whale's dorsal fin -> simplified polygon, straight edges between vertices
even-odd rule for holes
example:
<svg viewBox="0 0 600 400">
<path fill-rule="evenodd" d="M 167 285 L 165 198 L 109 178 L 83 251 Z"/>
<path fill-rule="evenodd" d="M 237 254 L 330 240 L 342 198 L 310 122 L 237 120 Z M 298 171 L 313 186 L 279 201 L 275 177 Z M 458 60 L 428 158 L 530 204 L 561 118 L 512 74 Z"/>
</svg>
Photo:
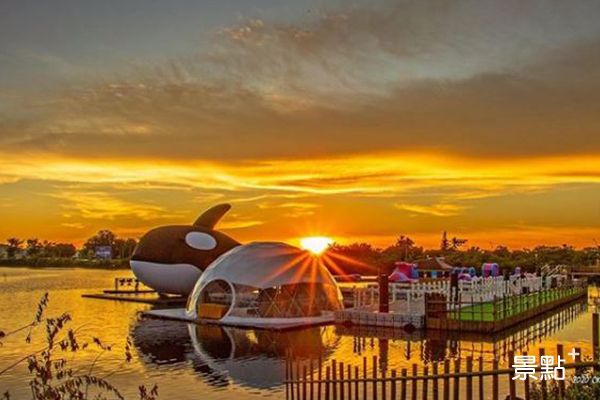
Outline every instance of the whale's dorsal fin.
<svg viewBox="0 0 600 400">
<path fill-rule="evenodd" d="M 230 204 L 220 204 L 209 209 L 199 216 L 194 223 L 195 226 L 200 226 L 212 229 L 224 215 L 230 210 L 231 206 Z"/>
</svg>

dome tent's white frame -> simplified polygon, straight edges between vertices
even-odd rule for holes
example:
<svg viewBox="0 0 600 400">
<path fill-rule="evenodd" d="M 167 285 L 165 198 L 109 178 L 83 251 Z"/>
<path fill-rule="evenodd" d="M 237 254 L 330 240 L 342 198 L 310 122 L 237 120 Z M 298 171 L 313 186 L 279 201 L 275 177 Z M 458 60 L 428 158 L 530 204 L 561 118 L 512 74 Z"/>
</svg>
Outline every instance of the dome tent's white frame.
<svg viewBox="0 0 600 400">
<path fill-rule="evenodd" d="M 333 310 L 326 310 L 316 316 L 270 317 L 233 315 L 238 309 L 238 287 L 250 287 L 262 290 L 289 285 L 303 284 L 320 285 L 331 292 L 323 291 L 327 302 L 335 309 L 343 309 L 343 300 L 341 292 L 336 282 L 318 256 L 284 243 L 272 242 L 253 242 L 233 249 L 222 255 L 207 268 L 197 282 L 189 298 L 186 314 L 190 320 L 199 320 L 197 312 L 204 291 L 211 282 L 224 281 L 231 290 L 231 302 L 228 310 L 222 318 L 207 321 L 226 325 L 281 329 L 291 327 L 315 325 L 333 322 Z"/>
</svg>

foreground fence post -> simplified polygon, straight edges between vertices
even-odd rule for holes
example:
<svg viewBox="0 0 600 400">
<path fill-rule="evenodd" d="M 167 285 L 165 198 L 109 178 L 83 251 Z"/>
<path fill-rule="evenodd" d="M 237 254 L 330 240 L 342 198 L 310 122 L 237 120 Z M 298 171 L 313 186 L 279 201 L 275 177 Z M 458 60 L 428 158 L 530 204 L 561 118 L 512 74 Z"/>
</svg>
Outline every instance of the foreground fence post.
<svg viewBox="0 0 600 400">
<path fill-rule="evenodd" d="M 480 400 L 484 400 L 484 379 L 483 375 L 479 377 L 479 398 Z M 482 372 L 483 372 L 484 369 L 483 364 L 483 358 L 481 355 L 479 358 L 479 371 Z"/>
<path fill-rule="evenodd" d="M 599 326 L 600 319 L 598 313 L 593 313 L 592 326 L 593 333 L 592 331 L 593 353 L 593 360 L 598 363 L 600 359 L 600 340 L 599 333 L 600 335 Z M 595 372 L 599 372 L 600 370 L 599 366 L 595 364 L 594 369 Z"/>
<path fill-rule="evenodd" d="M 494 400 L 498 400 L 499 396 L 499 388 L 498 375 L 494 374 L 492 380 L 493 378 L 492 385 L 492 399 Z M 493 370 L 498 370 L 499 366 L 499 364 L 498 359 L 494 359 L 493 362 Z"/>
<path fill-rule="evenodd" d="M 547 400 L 548 396 L 548 387 L 547 382 L 548 381 L 544 380 L 540 382 L 540 385 L 542 393 L 542 398 L 543 400 Z M 545 349 L 540 347 L 539 352 L 539 359 L 540 361 L 544 355 L 545 357 Z M 529 387 L 527 387 L 528 391 Z"/>
<path fill-rule="evenodd" d="M 296 380 L 298 381 L 296 384 L 296 390 L 297 400 L 300 400 L 301 396 L 301 392 L 300 377 L 301 376 L 300 369 L 300 363 L 299 358 L 296 358 Z"/>
<path fill-rule="evenodd" d="M 309 360 L 309 370 L 310 376 L 309 374 L 310 382 L 310 400 L 313 400 L 314 398 L 314 369 L 312 356 Z"/>
<path fill-rule="evenodd" d="M 467 388 L 466 387 L 467 395 L 467 400 L 472 400 L 473 398 L 473 389 L 472 384 L 473 380 L 471 376 L 470 375 L 466 378 L 466 382 Z M 473 360 L 471 356 L 468 356 L 466 362 L 466 370 L 469 375 L 472 371 L 473 364 Z"/>
<path fill-rule="evenodd" d="M 286 367 L 286 378 L 290 381 L 286 386 L 286 399 L 291 398 L 291 400 L 294 400 L 293 381 L 294 377 L 293 374 L 291 350 L 287 352 Z"/>
<path fill-rule="evenodd" d="M 404 378 L 401 382 L 401 400 L 406 400 L 406 395 L 407 389 L 406 391 L 407 384 L 407 380 L 405 379 Z M 403 368 L 401 372 L 402 377 L 405 378 L 407 377 L 407 369 Z"/>
<path fill-rule="evenodd" d="M 329 366 L 326 367 L 326 372 L 325 377 L 326 375 L 325 390 L 325 399 L 328 400 L 330 399 L 330 385 L 331 371 L 331 367 Z"/>
<path fill-rule="evenodd" d="M 564 380 L 559 380 L 559 398 L 562 399 L 564 398 L 565 390 L 565 380 L 563 379 Z M 562 344 L 558 344 L 557 347 L 557 355 L 560 359 L 564 359 L 564 348 Z"/>
<path fill-rule="evenodd" d="M 449 395 L 450 391 L 449 390 L 450 382 L 450 378 L 448 377 L 444 377 L 443 386 L 443 399 L 445 400 L 449 400 L 450 396 Z M 450 362 L 448 359 L 444 360 L 444 374 L 446 375 L 450 373 Z"/>
<path fill-rule="evenodd" d="M 530 399 L 530 384 L 529 379 L 527 379 L 524 381 L 524 385 L 525 399 L 528 400 Z M 523 355 L 527 357 L 528 353 L 524 351 Z M 543 386 L 542 386 L 542 390 L 545 390 L 545 386 Z M 540 356 L 542 353 L 542 349 L 540 349 Z M 543 380 L 542 385 L 544 381 Z"/>
<path fill-rule="evenodd" d="M 340 400 L 345 400 L 345 396 L 344 367 L 344 363 L 340 361 L 339 365 L 339 369 L 340 391 Z"/>
<path fill-rule="evenodd" d="M 303 365 L 302 380 L 302 399 L 305 400 L 307 399 L 307 366 L 305 365 Z"/>
<path fill-rule="evenodd" d="M 355 390 L 355 396 L 356 400 L 360 399 L 359 398 L 359 369 L 356 365 L 354 369 L 355 370 L 355 374 L 354 372 L 355 378 L 354 386 Z"/>
<path fill-rule="evenodd" d="M 453 387 L 454 397 L 453 395 L 454 400 L 460 400 L 460 379 L 457 375 L 454 379 Z M 455 360 L 454 371 L 456 374 L 460 373 L 460 359 L 456 358 L 458 359 Z"/>
<path fill-rule="evenodd" d="M 337 363 L 335 359 L 333 359 L 331 363 L 332 377 L 332 384 L 333 400 L 337 400 Z"/>
<path fill-rule="evenodd" d="M 377 383 L 376 378 L 377 380 L 377 356 L 373 356 L 373 373 L 372 371 L 373 377 L 373 385 L 372 389 L 373 393 L 373 399 L 376 400 L 377 400 Z"/>
<path fill-rule="evenodd" d="M 433 398 L 434 400 L 438 400 L 439 397 L 438 392 L 438 377 L 434 378 L 432 383 L 433 387 Z M 437 376 L 439 372 L 438 369 L 438 364 L 439 363 L 435 362 L 433 364 L 433 372 L 434 376 Z"/>
<path fill-rule="evenodd" d="M 422 398 L 423 400 L 427 400 L 428 398 L 428 389 L 429 383 L 427 377 L 429 374 L 429 370 L 426 364 L 423 368 L 423 374 L 424 378 L 423 381 Z"/>
<path fill-rule="evenodd" d="M 317 393 L 318 400 L 321 400 L 321 396 L 322 382 L 321 384 L 322 378 L 322 361 L 321 356 L 319 356 L 318 363 L 318 380 L 317 389 L 318 395 Z"/>
<path fill-rule="evenodd" d="M 512 367 L 512 363 L 514 359 L 514 353 L 512 350 L 508 352 L 508 357 L 510 365 L 509 367 L 511 371 L 508 375 L 509 384 L 510 396 L 510 400 L 516 400 L 516 383 L 514 379 L 513 379 L 515 375 L 514 373 L 514 369 Z"/>
<path fill-rule="evenodd" d="M 382 273 L 379 277 L 379 313 L 389 313 L 389 282 L 388 275 Z"/>
<path fill-rule="evenodd" d="M 348 385 L 348 399 L 351 400 L 352 400 L 352 370 L 350 365 L 347 365 L 347 369 Z M 359 398 L 355 399 L 358 400 L 358 399 Z"/>
<path fill-rule="evenodd" d="M 363 379 L 364 377 L 363 384 L 363 399 L 367 399 L 367 377 L 368 379 L 367 370 L 367 358 L 365 357 L 363 357 Z"/>
<path fill-rule="evenodd" d="M 418 385 L 418 380 L 413 378 L 411 381 L 412 385 L 412 400 L 416 400 L 417 399 Z M 412 364 L 412 373 L 413 377 L 418 375 L 418 369 L 417 364 Z"/>
</svg>

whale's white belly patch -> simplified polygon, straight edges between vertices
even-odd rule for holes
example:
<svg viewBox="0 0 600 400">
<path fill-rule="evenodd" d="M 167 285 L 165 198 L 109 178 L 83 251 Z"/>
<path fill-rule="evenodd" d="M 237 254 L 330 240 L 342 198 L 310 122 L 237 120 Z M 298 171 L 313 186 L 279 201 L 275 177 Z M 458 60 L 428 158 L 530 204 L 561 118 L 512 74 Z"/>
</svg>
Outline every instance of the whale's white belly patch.
<svg viewBox="0 0 600 400">
<path fill-rule="evenodd" d="M 131 268 L 136 278 L 147 286 L 154 289 L 159 292 L 174 294 L 189 295 L 193 289 L 202 272 L 200 269 L 190 264 L 164 264 L 142 261 L 131 260 L 130 263 Z"/>
</svg>

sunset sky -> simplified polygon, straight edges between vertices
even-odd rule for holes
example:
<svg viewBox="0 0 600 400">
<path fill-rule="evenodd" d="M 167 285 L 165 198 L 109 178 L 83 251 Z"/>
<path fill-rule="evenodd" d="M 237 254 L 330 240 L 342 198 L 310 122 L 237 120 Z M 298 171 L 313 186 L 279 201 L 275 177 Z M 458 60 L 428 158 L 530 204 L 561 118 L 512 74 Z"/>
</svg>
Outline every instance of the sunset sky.
<svg viewBox="0 0 600 400">
<path fill-rule="evenodd" d="M 592 247 L 600 237 L 600 1 L 471 0 L 343 1 L 222 0 L 40 1 L 22 0 L 0 3 L 0 241 L 13 236 L 80 242 L 101 228 L 111 229 L 123 236 L 139 236 L 155 225 L 190 223 L 206 208 L 225 201 L 234 206 L 220 227 L 239 241 L 276 240 L 295 242 L 303 236 L 324 235 L 341 242 L 366 241 L 383 247 L 403 233 L 425 247 L 438 247 L 441 232 L 469 239 L 469 244 L 489 248 L 501 244 L 516 248 L 567 243 Z"/>
</svg>

